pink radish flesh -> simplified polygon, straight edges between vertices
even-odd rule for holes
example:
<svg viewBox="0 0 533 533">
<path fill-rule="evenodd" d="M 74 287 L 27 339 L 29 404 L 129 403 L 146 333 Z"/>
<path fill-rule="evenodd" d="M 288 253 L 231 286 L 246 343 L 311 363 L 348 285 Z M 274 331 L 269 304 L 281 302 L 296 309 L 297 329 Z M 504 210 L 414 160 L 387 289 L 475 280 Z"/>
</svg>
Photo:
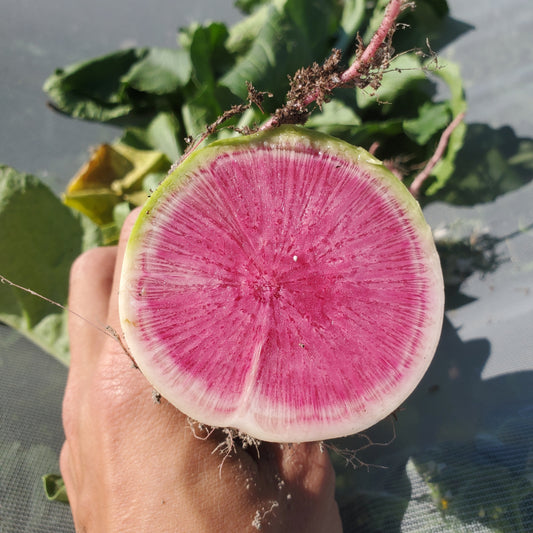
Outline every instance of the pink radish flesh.
<svg viewBox="0 0 533 533">
<path fill-rule="evenodd" d="M 234 427 L 259 439 L 284 442 L 319 440 L 354 433 L 374 424 L 398 407 L 413 390 L 430 363 L 440 334 L 443 302 L 440 266 L 430 233 L 417 205 L 401 184 L 367 153 L 330 138 L 292 127 L 280 131 L 215 144 L 192 156 L 173 172 L 149 201 L 134 228 L 125 261 L 120 296 L 121 318 L 126 340 L 139 367 L 159 392 L 178 408 L 200 422 L 215 426 Z"/>
</svg>

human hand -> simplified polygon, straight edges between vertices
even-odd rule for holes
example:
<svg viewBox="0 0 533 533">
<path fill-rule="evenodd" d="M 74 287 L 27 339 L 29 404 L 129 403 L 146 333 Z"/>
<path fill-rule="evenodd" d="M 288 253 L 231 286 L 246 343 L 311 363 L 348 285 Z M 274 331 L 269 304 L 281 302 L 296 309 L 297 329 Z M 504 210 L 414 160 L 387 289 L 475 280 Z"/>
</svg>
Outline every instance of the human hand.
<svg viewBox="0 0 533 533">
<path fill-rule="evenodd" d="M 267 443 L 244 450 L 238 445 L 231 454 L 225 456 L 213 451 L 225 436 L 218 430 L 208 438 L 201 439 L 193 433 L 186 416 L 163 399 L 159 405 L 152 400 L 151 387 L 117 341 L 71 313 L 69 324 L 71 347 L 71 363 L 63 406 L 63 420 L 66 439 L 61 454 L 60 463 L 77 531 L 82 532 L 251 532 L 259 530 L 273 532 L 335 533 L 343 530 L 334 496 L 334 473 L 327 454 L 315 442 L 290 446 Z M 95 323 L 107 323 L 120 335 L 117 294 L 119 277 L 126 241 L 135 218 L 135 213 L 126 221 L 118 247 L 93 249 L 78 258 L 71 271 L 69 304 L 71 309 Z"/>
</svg>

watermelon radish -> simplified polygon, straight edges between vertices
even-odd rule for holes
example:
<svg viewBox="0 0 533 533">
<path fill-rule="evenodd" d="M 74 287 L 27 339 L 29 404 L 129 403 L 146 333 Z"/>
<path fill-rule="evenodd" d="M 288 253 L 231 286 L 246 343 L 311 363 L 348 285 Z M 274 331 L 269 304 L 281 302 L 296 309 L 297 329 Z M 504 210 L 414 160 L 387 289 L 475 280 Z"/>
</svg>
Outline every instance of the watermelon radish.
<svg viewBox="0 0 533 533">
<path fill-rule="evenodd" d="M 397 408 L 415 388 L 432 359 L 441 331 L 445 295 L 440 265 L 430 230 L 416 201 L 402 183 L 368 152 L 331 137 L 294 126 L 283 126 L 271 130 L 216 142 L 192 153 L 169 174 L 145 205 L 133 229 L 124 259 L 119 298 L 121 321 L 125 340 L 139 368 L 159 393 L 187 415 L 205 425 L 232 428 L 257 439 L 276 442 L 297 442 L 322 440 L 356 433 L 378 422 Z"/>
</svg>

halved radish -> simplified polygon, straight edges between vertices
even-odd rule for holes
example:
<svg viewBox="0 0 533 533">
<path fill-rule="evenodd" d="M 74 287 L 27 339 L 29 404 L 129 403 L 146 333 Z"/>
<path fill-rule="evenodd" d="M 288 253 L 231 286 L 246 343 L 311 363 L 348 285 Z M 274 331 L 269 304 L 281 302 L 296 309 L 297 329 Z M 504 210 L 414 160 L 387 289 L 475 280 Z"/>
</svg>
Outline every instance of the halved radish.
<svg viewBox="0 0 533 533">
<path fill-rule="evenodd" d="M 433 357 L 441 332 L 444 302 L 443 282 L 439 260 L 429 228 L 416 201 L 401 182 L 368 152 L 326 135 L 289 125 L 264 132 L 217 142 L 195 152 L 177 166 L 148 200 L 132 231 L 125 257 L 119 296 L 121 323 L 127 344 L 136 363 L 156 390 L 185 414 L 206 425 L 235 428 L 257 439 L 278 442 L 298 442 L 328 439 L 358 432 L 376 423 L 396 409 L 416 387 Z"/>
</svg>

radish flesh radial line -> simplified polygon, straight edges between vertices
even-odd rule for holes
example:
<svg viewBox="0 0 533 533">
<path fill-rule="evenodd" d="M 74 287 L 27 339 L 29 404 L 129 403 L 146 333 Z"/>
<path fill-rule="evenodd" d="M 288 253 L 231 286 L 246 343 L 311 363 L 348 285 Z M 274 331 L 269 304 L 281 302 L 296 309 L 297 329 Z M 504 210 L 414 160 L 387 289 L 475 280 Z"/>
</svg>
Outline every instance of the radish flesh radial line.
<svg viewBox="0 0 533 533">
<path fill-rule="evenodd" d="M 121 322 L 127 345 L 137 365 L 160 394 L 190 417 L 205 425 L 234 428 L 256 439 L 281 442 L 322 440 L 359 432 L 390 414 L 407 398 L 425 372 L 436 349 L 442 324 L 444 291 L 440 264 L 432 236 L 418 204 L 404 185 L 368 152 L 326 135 L 291 126 L 283 126 L 276 129 L 214 143 L 191 154 L 166 178 L 148 201 L 134 226 L 126 252 L 119 295 Z"/>
</svg>

